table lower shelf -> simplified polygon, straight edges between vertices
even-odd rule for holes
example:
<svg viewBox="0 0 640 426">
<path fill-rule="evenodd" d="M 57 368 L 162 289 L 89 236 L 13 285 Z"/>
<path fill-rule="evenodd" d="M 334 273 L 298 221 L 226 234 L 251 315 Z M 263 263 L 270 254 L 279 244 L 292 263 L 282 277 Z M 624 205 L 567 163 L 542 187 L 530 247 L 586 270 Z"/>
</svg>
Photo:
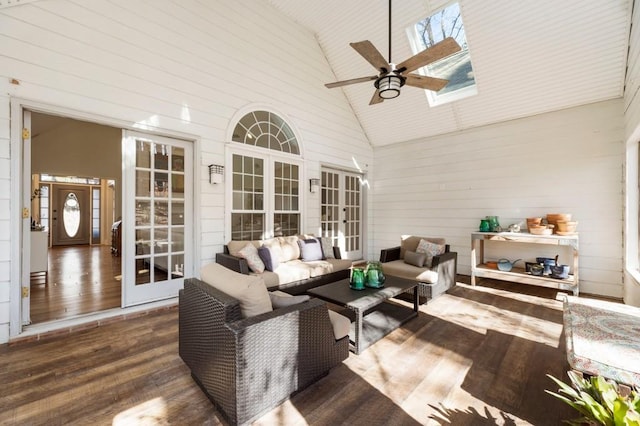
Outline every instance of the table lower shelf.
<svg viewBox="0 0 640 426">
<path fill-rule="evenodd" d="M 347 317 L 352 321 L 349 334 L 350 342 L 350 350 L 358 354 L 412 318 L 417 317 L 417 312 L 406 306 L 392 302 L 383 302 L 363 315 L 362 333 L 359 337 L 358 342 L 355 341 L 355 314 L 351 309 L 344 308 L 337 312 Z"/>
<path fill-rule="evenodd" d="M 574 295 L 578 295 L 578 285 L 574 275 L 569 275 L 568 279 L 559 279 L 548 276 L 535 276 L 525 272 L 525 270 L 520 268 L 514 268 L 508 272 L 489 268 L 481 264 L 472 268 L 472 277 L 491 278 L 489 279 L 503 280 L 526 284 L 558 289 L 572 291 Z"/>
</svg>

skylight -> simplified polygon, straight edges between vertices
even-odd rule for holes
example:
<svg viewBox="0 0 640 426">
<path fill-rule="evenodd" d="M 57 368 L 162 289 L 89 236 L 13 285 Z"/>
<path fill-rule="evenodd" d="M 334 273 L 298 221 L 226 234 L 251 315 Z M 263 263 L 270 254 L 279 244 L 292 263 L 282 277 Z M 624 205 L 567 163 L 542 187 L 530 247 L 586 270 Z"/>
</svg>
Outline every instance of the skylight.
<svg viewBox="0 0 640 426">
<path fill-rule="evenodd" d="M 430 47 L 448 37 L 453 37 L 463 49 L 459 52 L 427 66 L 419 70 L 421 74 L 450 80 L 448 85 L 438 92 L 426 91 L 430 106 L 435 106 L 477 94 L 475 80 L 460 9 L 459 4 L 456 2 L 436 12 L 430 16 L 416 23 L 409 31 L 409 37 L 415 54 Z"/>
</svg>

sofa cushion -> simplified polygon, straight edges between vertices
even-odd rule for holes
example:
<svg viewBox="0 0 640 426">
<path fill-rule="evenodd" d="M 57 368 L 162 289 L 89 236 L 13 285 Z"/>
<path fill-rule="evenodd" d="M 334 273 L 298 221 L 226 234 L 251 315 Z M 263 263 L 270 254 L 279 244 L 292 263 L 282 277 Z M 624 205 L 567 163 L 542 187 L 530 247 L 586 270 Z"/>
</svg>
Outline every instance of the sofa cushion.
<svg viewBox="0 0 640 426">
<path fill-rule="evenodd" d="M 277 255 L 271 246 L 264 245 L 258 248 L 258 253 L 265 266 L 265 269 L 269 271 L 274 271 L 279 265 L 279 261 Z"/>
<path fill-rule="evenodd" d="M 292 261 L 298 263 L 299 267 L 304 268 L 309 271 L 310 277 L 316 277 L 324 275 L 333 272 L 333 265 L 329 262 L 322 260 L 318 260 L 316 261 Z"/>
<path fill-rule="evenodd" d="M 333 251 L 332 239 L 328 237 L 323 237 L 319 238 L 320 242 L 321 242 L 323 254 L 325 259 L 334 259 L 335 257 Z"/>
<path fill-rule="evenodd" d="M 311 298 L 307 295 L 300 295 L 294 296 L 284 292 L 276 290 L 269 292 L 269 295 L 273 309 L 277 309 L 293 305 L 307 301 Z"/>
<path fill-rule="evenodd" d="M 352 265 L 352 260 L 346 259 L 337 259 L 333 258 L 331 259 L 327 258 L 329 259 L 325 259 L 325 261 L 331 264 L 333 272 L 341 271 L 342 270 L 349 269 Z"/>
<path fill-rule="evenodd" d="M 251 270 L 258 273 L 262 273 L 265 269 L 265 265 L 259 255 L 256 247 L 252 243 L 247 243 L 244 248 L 238 251 L 237 255 L 242 258 L 246 259 L 248 265 Z"/>
<path fill-rule="evenodd" d="M 250 243 L 256 247 L 256 250 L 260 245 L 260 241 L 255 240 L 251 241 L 236 241 L 232 240 L 227 243 L 227 249 L 229 250 L 229 254 L 238 257 L 238 252 L 248 244 L 246 243 Z"/>
<path fill-rule="evenodd" d="M 329 316 L 332 326 L 335 340 L 339 340 L 347 336 L 348 336 L 350 328 L 351 322 L 348 318 L 338 313 L 328 309 Z"/>
<path fill-rule="evenodd" d="M 309 268 L 301 267 L 300 265 L 302 262 L 298 260 L 293 260 L 295 261 L 284 262 L 280 264 L 278 268 L 274 272 L 278 275 L 279 283 L 280 285 L 296 281 L 307 279 L 311 277 Z"/>
<path fill-rule="evenodd" d="M 406 235 L 402 236 L 400 248 L 400 259 L 404 259 L 404 254 L 407 250 L 416 252 L 419 242 L 423 239 L 432 243 L 446 245 L 446 242 L 444 238 L 435 238 Z"/>
<path fill-rule="evenodd" d="M 404 262 L 411 265 L 419 267 L 421 267 L 424 265 L 426 258 L 426 254 L 424 253 L 419 253 L 412 251 L 406 251 L 405 253 Z"/>
<path fill-rule="evenodd" d="M 238 300 L 241 312 L 244 317 L 249 317 L 272 311 L 271 301 L 266 287 L 261 276 L 257 275 L 247 275 L 238 273 L 216 263 L 211 263 L 202 267 L 200 273 L 202 281 Z"/>
<path fill-rule="evenodd" d="M 278 237 L 278 241 L 280 242 L 280 246 L 282 250 L 282 256 L 279 260 L 281 263 L 300 258 L 300 249 L 298 243 L 298 236 L 289 236 L 287 237 Z"/>
<path fill-rule="evenodd" d="M 279 264 L 284 261 L 284 253 L 283 253 L 280 240 L 277 238 L 271 238 L 273 239 L 264 240 L 261 245 L 269 248 L 272 256 L 272 261 L 274 258 L 277 262 Z M 274 267 L 274 270 L 278 268 Z"/>
<path fill-rule="evenodd" d="M 299 239 L 298 244 L 300 248 L 300 256 L 302 260 L 306 262 L 310 261 L 314 261 L 321 260 L 324 258 L 321 244 L 319 240 L 315 238 L 305 239 L 306 240 Z"/>
<path fill-rule="evenodd" d="M 433 257 L 445 253 L 445 245 L 443 244 L 434 243 L 425 239 L 421 239 L 415 252 L 422 253 L 426 253 L 426 258 L 424 264 L 425 267 L 431 267 L 432 263 Z"/>
</svg>

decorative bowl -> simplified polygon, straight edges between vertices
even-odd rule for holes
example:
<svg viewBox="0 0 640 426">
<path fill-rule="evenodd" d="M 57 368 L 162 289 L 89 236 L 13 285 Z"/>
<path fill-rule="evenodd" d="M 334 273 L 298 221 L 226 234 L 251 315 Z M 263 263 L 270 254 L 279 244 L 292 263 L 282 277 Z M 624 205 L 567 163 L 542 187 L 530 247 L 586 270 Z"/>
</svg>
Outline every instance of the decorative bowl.
<svg viewBox="0 0 640 426">
<path fill-rule="evenodd" d="M 546 226 L 545 226 L 539 225 L 541 226 L 530 226 L 529 229 L 529 233 L 536 235 L 550 235 L 553 233 L 553 229 Z"/>
</svg>

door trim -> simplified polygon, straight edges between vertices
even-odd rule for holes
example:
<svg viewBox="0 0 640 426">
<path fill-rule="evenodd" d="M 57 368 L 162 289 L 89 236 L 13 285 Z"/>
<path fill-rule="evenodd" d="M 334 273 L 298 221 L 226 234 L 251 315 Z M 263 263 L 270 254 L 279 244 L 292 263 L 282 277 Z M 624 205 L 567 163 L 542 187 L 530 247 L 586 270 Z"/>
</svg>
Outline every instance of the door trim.
<svg viewBox="0 0 640 426">
<path fill-rule="evenodd" d="M 10 96 L 10 144 L 11 148 L 10 169 L 10 185 L 11 199 L 22 200 L 25 182 L 23 175 L 27 170 L 31 174 L 30 166 L 26 167 L 23 162 L 22 136 L 23 120 L 23 112 L 26 110 L 91 122 L 127 130 L 142 131 L 155 135 L 181 139 L 189 141 L 193 144 L 194 166 L 204 169 L 203 165 L 197 160 L 201 159 L 202 145 L 201 137 L 194 134 L 156 127 L 143 122 L 137 123 L 96 113 L 89 113 L 66 107 L 36 100 Z M 10 234 L 9 333 L 9 339 L 18 336 L 23 332 L 21 287 L 24 268 L 29 268 L 22 256 L 24 246 L 21 215 L 22 207 L 22 203 L 11 203 L 10 212 Z M 194 206 L 199 206 L 201 202 L 202 179 L 206 174 L 202 169 L 194 172 L 194 189 L 193 200 Z M 188 271 L 194 276 L 199 276 L 197 267 L 201 262 L 201 245 L 195 236 L 193 241 L 194 271 Z M 52 330 L 62 328 L 70 323 L 75 324 L 88 322 L 91 320 L 72 318 L 46 326 Z M 195 208 L 193 212 L 194 222 L 194 235 L 201 235 L 201 209 Z M 31 182 L 26 182 L 29 188 Z"/>
</svg>

